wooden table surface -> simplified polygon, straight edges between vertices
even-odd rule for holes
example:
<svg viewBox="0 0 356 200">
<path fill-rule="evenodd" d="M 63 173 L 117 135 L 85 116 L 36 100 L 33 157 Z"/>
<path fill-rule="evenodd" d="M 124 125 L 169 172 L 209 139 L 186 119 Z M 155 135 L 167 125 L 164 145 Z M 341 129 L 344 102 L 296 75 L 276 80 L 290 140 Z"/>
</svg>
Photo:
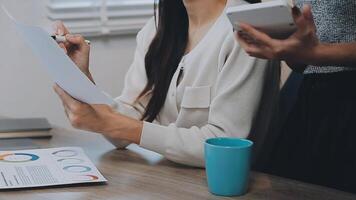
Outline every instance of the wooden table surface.
<svg viewBox="0 0 356 200">
<path fill-rule="evenodd" d="M 89 157 L 108 180 L 108 183 L 104 185 L 85 185 L 64 187 L 44 188 L 28 190 L 6 191 L 0 191 L 0 200 L 35 200 L 39 199 L 48 200 L 99 200 L 103 199 L 107 200 L 112 199 L 118 200 L 122 199 L 129 200 L 156 200 L 160 199 L 195 200 L 204 199 L 208 200 L 225 199 L 258 200 L 256 199 L 287 200 L 301 199 L 306 200 L 310 199 L 335 200 L 356 199 L 354 195 L 331 189 L 290 180 L 260 173 L 252 173 L 250 188 L 249 192 L 245 196 L 239 197 L 218 197 L 213 195 L 208 192 L 204 169 L 186 167 L 170 162 L 159 155 L 140 148 L 135 145 L 128 146 L 128 150 L 117 150 L 101 136 L 97 134 L 70 130 L 60 128 L 56 128 L 52 131 L 54 136 L 52 139 L 38 139 L 34 140 L 35 144 L 44 148 L 51 147 L 78 146 L 83 148 Z"/>
</svg>

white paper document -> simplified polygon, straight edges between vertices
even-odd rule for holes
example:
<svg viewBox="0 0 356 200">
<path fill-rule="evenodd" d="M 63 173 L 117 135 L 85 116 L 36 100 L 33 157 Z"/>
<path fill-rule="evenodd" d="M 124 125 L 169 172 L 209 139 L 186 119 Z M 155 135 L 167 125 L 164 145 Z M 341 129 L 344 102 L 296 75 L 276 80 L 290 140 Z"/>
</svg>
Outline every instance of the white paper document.
<svg viewBox="0 0 356 200">
<path fill-rule="evenodd" d="M 113 105 L 115 104 L 114 100 L 106 95 L 81 72 L 75 64 L 64 52 L 45 30 L 39 27 L 25 25 L 15 20 L 3 6 L 2 9 L 6 14 L 16 29 L 19 34 L 45 67 L 56 83 L 74 98 L 89 104 L 102 104 Z"/>
<path fill-rule="evenodd" d="M 67 185 L 85 183 L 98 183 L 107 181 L 101 174 L 85 154 L 81 148 L 75 147 L 66 147 L 64 148 L 55 148 L 31 150 L 7 151 L 0 151 L 0 190 L 11 189 L 41 187 L 63 185 Z"/>
</svg>

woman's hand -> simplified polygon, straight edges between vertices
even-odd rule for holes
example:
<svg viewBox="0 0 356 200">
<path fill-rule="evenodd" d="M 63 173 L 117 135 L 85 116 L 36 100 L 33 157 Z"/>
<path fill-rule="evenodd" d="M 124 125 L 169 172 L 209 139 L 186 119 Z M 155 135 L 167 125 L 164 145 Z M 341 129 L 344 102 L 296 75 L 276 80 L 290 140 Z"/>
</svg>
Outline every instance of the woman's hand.
<svg viewBox="0 0 356 200">
<path fill-rule="evenodd" d="M 143 127 L 143 122 L 129 118 L 118 113 L 113 110 L 110 106 L 104 105 L 90 105 L 79 101 L 74 99 L 61 88 L 55 84 L 54 89 L 62 101 L 63 105 L 65 109 L 65 112 L 73 127 L 80 129 L 94 132 L 101 133 L 105 136 L 115 141 L 115 140 L 119 141 L 123 140 L 132 142 L 138 144 L 140 143 L 141 134 Z"/>
<path fill-rule="evenodd" d="M 67 41 L 64 43 L 59 43 L 59 45 L 73 61 L 86 76 L 93 82 L 94 82 L 89 69 L 89 61 L 90 49 L 90 45 L 86 43 L 84 38 L 80 35 L 72 35 L 62 22 L 58 21 L 59 22 L 55 22 L 54 27 L 56 36 L 57 35 L 63 35 L 65 36 Z"/>
<path fill-rule="evenodd" d="M 237 33 L 237 38 L 240 44 L 248 54 L 254 57 L 266 59 L 272 59 L 285 60 L 289 64 L 296 67 L 300 70 L 303 70 L 307 64 L 314 64 L 318 58 L 318 54 L 321 48 L 319 40 L 316 34 L 316 27 L 314 23 L 310 5 L 304 5 L 302 12 L 296 7 L 293 8 L 293 16 L 297 27 L 297 31 L 287 39 L 283 40 L 274 39 L 264 33 L 257 30 L 251 26 L 246 24 L 241 24 L 240 26 L 242 31 Z"/>
</svg>

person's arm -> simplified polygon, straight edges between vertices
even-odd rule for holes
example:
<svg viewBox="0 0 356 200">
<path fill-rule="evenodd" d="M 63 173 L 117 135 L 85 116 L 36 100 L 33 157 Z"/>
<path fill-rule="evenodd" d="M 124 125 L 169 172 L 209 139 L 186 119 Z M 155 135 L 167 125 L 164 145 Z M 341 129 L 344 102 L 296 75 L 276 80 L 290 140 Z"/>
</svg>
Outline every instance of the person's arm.
<svg viewBox="0 0 356 200">
<path fill-rule="evenodd" d="M 142 126 L 142 122 L 138 120 L 128 117 L 116 112 L 113 108 L 107 105 L 102 105 L 97 104 L 91 105 L 81 102 L 77 100 L 72 97 L 61 88 L 55 84 L 54 89 L 62 101 L 67 117 L 74 128 L 100 133 L 101 133 L 115 143 L 113 144 L 120 143 L 126 141 L 139 144 L 141 135 Z"/>
<path fill-rule="evenodd" d="M 218 137 L 226 137 L 230 136 L 244 138 L 249 135 L 254 117 L 260 101 L 266 69 L 265 65 L 267 61 L 251 58 L 235 43 L 229 53 L 221 54 L 221 60 L 227 60 L 220 70 L 214 93 L 217 93 L 211 103 L 208 124 L 202 127 L 179 128 L 174 123 L 168 126 L 164 126 L 152 123 L 144 122 L 127 117 L 113 111 L 110 107 L 103 105 L 90 105 L 79 102 L 71 97 L 58 87 L 54 88 L 62 100 L 69 119 L 74 127 L 101 133 L 105 136 L 117 140 L 127 140 L 134 143 L 139 144 L 143 147 L 161 154 L 173 161 L 187 165 L 204 167 L 204 158 L 203 154 L 204 142 L 207 138 Z M 226 43 L 229 44 L 234 44 L 233 38 Z"/>
<path fill-rule="evenodd" d="M 116 110 L 120 113 L 135 119 L 140 120 L 145 112 L 145 107 L 149 99 L 149 96 L 144 96 L 139 99 L 138 98 L 141 93 L 144 89 L 147 83 L 147 76 L 145 66 L 145 55 L 149 45 L 153 38 L 155 34 L 155 26 L 154 17 L 146 23 L 146 24 L 142 29 L 137 35 L 136 39 L 136 43 L 137 43 L 133 61 L 127 72 L 125 76 L 124 87 L 119 97 L 116 98 L 117 106 Z"/>
<path fill-rule="evenodd" d="M 140 50 L 142 50 L 140 42 L 142 42 L 140 33 L 137 38 L 137 47 L 135 53 L 133 62 L 125 76 L 125 81 L 123 90 L 119 97 L 118 96 L 115 100 L 117 104 L 115 109 L 120 113 L 131 117 L 135 119 L 140 120 L 145 110 L 142 100 L 144 98 L 137 99 L 140 94 L 144 89 L 147 82 L 147 77 L 145 69 L 144 58 L 144 53 Z"/>
<path fill-rule="evenodd" d="M 137 43 L 134 59 L 125 77 L 125 86 L 123 91 L 119 97 L 115 99 L 116 103 L 113 108 L 103 105 L 89 105 L 78 101 L 69 96 L 67 93 L 57 86 L 54 87 L 56 92 L 60 97 L 63 102 L 65 108 L 66 114 L 74 128 L 77 128 L 101 133 L 103 132 L 108 134 L 103 134 L 109 141 L 119 148 L 123 148 L 132 143 L 139 143 L 139 136 L 141 131 L 136 131 L 142 122 L 140 120 L 145 108 L 141 101 L 135 101 L 145 86 L 147 81 L 144 64 L 144 54 L 146 46 L 150 41 L 154 34 L 154 19 L 152 18 L 138 34 L 136 39 Z M 85 74 L 94 82 L 89 70 L 89 47 L 85 42 L 83 36 L 77 35 L 72 39 L 68 30 L 61 21 L 54 23 L 55 33 L 59 35 L 67 35 L 67 42 L 58 44 L 70 57 Z M 133 133 L 128 135 L 119 135 L 122 137 L 113 136 L 109 133 L 114 129 L 126 133 Z M 120 126 L 123 124 L 129 124 L 129 126 Z M 109 122 L 117 122 L 115 125 Z"/>
<path fill-rule="evenodd" d="M 356 67 L 356 42 L 334 44 L 324 43 L 320 42 L 316 34 L 316 28 L 310 6 L 305 5 L 302 12 L 296 7 L 293 8 L 293 15 L 298 28 L 296 32 L 287 39 L 283 40 L 274 39 L 264 33 L 257 30 L 251 26 L 246 24 L 241 24 L 242 31 L 237 33 L 237 38 L 241 45 L 249 55 L 259 58 L 284 60 L 293 68 L 298 70 L 305 68 L 306 65 L 327 66 L 334 65 Z"/>
<path fill-rule="evenodd" d="M 316 48 L 315 53 L 316 57 L 314 62 L 311 62 L 311 64 L 319 66 L 332 65 L 339 65 L 352 67 L 356 67 L 356 42 L 351 42 L 353 43 L 338 43 L 330 44 L 322 43 Z"/>
</svg>

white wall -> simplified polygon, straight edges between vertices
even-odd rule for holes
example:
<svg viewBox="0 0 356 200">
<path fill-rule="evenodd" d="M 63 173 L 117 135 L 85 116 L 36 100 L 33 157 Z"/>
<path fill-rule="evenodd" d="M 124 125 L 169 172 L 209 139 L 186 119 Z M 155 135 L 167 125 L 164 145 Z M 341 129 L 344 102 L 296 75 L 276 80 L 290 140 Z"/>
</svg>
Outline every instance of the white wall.
<svg viewBox="0 0 356 200">
<path fill-rule="evenodd" d="M 46 117 L 54 124 L 69 127 L 59 100 L 52 90 L 52 82 L 30 50 L 26 47 L 6 19 L 3 13 L 0 11 L 0 95 L 0 116 L 21 117 Z M 90 38 L 92 42 L 91 63 L 92 72 L 97 83 L 100 87 L 113 96 L 119 95 L 122 89 L 124 76 L 132 60 L 134 50 L 136 45 L 134 36 L 120 36 L 122 37 L 102 38 Z M 50 23 L 46 17 L 45 0 L 0 0 L 0 4 L 5 5 L 15 18 L 28 24 L 32 24 L 50 27 Z"/>
</svg>

